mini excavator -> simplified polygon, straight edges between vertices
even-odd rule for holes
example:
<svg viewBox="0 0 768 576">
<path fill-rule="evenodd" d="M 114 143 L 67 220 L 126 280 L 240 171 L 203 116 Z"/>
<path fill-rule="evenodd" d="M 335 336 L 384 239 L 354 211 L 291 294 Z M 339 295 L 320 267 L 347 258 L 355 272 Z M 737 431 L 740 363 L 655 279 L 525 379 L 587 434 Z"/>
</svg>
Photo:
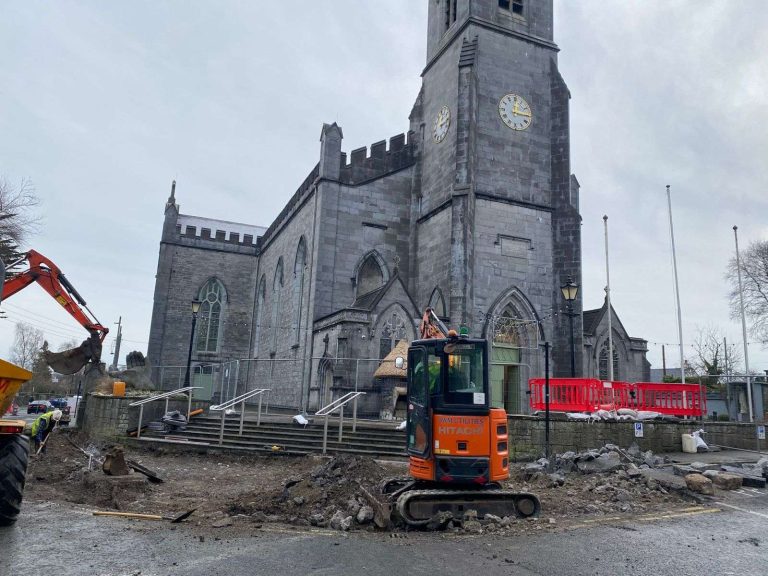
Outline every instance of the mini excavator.
<svg viewBox="0 0 768 576">
<path fill-rule="evenodd" d="M 426 308 L 420 327 L 420 338 L 409 346 L 407 362 L 407 402 L 406 447 L 411 478 L 392 480 L 385 483 L 382 490 L 387 500 L 388 509 L 410 526 L 425 526 L 441 512 L 450 511 L 455 518 L 461 518 L 466 510 L 475 510 L 480 518 L 487 514 L 525 518 L 538 515 L 540 508 L 540 501 L 534 494 L 514 492 L 502 488 L 501 482 L 509 478 L 508 427 L 506 412 L 500 408 L 492 408 L 490 400 L 488 349 L 486 340 L 469 338 L 447 328 L 431 308 Z M 396 367 L 406 368 L 403 358 L 396 358 Z"/>
<path fill-rule="evenodd" d="M 9 273 L 9 278 L 3 283 L 1 301 L 17 293 L 31 284 L 36 282 L 88 331 L 90 336 L 78 347 L 58 353 L 44 351 L 45 361 L 55 371 L 61 374 L 74 374 L 89 363 L 99 366 L 103 342 L 109 330 L 100 324 L 88 307 L 85 301 L 59 268 L 51 260 L 31 249 L 18 260 L 7 265 L 8 270 L 26 261 L 28 268 L 22 272 L 14 274 Z"/>
</svg>

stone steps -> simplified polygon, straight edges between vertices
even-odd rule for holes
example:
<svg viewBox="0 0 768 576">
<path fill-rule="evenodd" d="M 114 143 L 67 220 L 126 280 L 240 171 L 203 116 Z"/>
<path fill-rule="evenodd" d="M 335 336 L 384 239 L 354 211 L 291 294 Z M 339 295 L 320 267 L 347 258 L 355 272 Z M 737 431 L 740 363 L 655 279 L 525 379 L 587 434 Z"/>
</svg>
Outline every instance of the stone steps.
<svg viewBox="0 0 768 576">
<path fill-rule="evenodd" d="M 239 436 L 239 420 L 233 418 L 225 422 L 223 444 L 219 444 L 221 420 L 215 417 L 194 418 L 184 431 L 171 435 L 147 431 L 142 434 L 142 440 L 199 444 L 215 447 L 269 453 L 279 452 L 285 454 L 309 454 L 322 452 L 323 425 L 313 424 L 305 428 L 286 423 L 264 422 L 258 427 L 254 421 L 245 421 L 243 428 L 243 434 Z M 364 427 L 358 422 L 357 432 L 352 432 L 348 426 L 344 427 L 342 442 L 338 442 L 338 428 L 329 423 L 326 451 L 329 453 L 349 453 L 381 458 L 405 458 L 405 432 L 379 427 Z"/>
</svg>

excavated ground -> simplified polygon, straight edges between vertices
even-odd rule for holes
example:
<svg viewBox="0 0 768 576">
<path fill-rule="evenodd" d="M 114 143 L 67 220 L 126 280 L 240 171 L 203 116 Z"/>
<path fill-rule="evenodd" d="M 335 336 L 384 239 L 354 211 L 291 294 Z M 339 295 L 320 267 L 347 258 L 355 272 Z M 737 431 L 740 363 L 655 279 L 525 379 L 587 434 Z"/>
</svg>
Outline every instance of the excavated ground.
<svg viewBox="0 0 768 576">
<path fill-rule="evenodd" d="M 330 458 L 191 453 L 179 453 L 149 446 L 145 449 L 126 449 L 126 457 L 151 469 L 166 481 L 161 484 L 151 484 L 135 472 L 127 481 L 107 477 L 94 459 L 88 469 L 89 459 L 72 442 L 98 457 L 112 445 L 94 445 L 78 434 L 62 431 L 51 437 L 46 455 L 31 456 L 25 498 L 26 502 L 66 502 L 93 510 L 125 511 L 174 516 L 195 507 L 196 511 L 186 525 L 207 534 L 213 529 L 229 532 L 251 533 L 266 524 L 376 531 L 371 521 L 373 515 L 360 491 L 361 485 L 374 492 L 385 478 L 404 477 L 408 471 L 403 463 L 379 463 L 369 458 L 346 456 Z M 583 474 L 576 472 L 555 476 L 524 470 L 520 465 L 504 488 L 535 493 L 541 498 L 542 516 L 534 522 L 510 519 L 503 523 L 486 521 L 448 524 L 447 529 L 458 531 L 515 531 L 564 527 L 574 520 L 665 511 L 690 504 L 690 494 L 685 491 L 670 491 L 653 481 L 630 477 L 623 468 L 604 473 Z"/>
</svg>

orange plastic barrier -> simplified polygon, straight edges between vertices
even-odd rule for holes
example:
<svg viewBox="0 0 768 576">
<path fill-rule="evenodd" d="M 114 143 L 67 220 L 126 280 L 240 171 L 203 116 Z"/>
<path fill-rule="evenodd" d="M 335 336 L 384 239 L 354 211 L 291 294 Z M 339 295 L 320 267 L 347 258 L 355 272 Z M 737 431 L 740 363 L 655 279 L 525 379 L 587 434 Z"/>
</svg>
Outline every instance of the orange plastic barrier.
<svg viewBox="0 0 768 576">
<path fill-rule="evenodd" d="M 550 383 L 550 410 L 561 412 L 593 412 L 599 409 L 616 410 L 623 408 L 652 411 L 675 416 L 700 416 L 706 413 L 706 398 L 702 396 L 700 387 L 696 384 L 652 383 L 643 382 L 631 383 L 620 381 L 603 381 L 596 379 L 570 378 L 551 378 Z M 532 411 L 545 411 L 545 380 L 541 378 L 529 379 L 530 405 Z"/>
</svg>

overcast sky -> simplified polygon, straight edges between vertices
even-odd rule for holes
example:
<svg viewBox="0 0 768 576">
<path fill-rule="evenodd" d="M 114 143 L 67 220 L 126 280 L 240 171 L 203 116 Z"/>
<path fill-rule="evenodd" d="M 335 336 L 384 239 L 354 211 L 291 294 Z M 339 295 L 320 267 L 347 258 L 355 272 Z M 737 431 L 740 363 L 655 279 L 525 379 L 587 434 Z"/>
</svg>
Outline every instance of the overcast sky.
<svg viewBox="0 0 768 576">
<path fill-rule="evenodd" d="M 0 0 L 0 174 L 12 182 L 30 177 L 41 200 L 42 229 L 28 244 L 58 263 L 103 324 L 110 326 L 123 316 L 124 340 L 121 356 L 134 349 L 146 351 L 164 203 L 175 177 L 181 212 L 268 226 L 318 160 L 321 123 L 337 121 L 343 127 L 346 152 L 405 131 L 425 60 L 426 0 L 354 0 L 270 2 L 209 1 L 48 2 Z M 671 185 L 686 344 L 691 342 L 698 327 L 713 323 L 733 342 L 741 342 L 741 326 L 729 319 L 724 269 L 733 252 L 733 224 L 739 225 L 741 246 L 768 238 L 768 5 L 762 0 L 648 0 L 644 1 L 555 0 L 555 40 L 561 49 L 559 65 L 571 92 L 572 170 L 581 182 L 585 309 L 602 305 L 605 274 L 602 215 L 609 215 L 612 300 L 629 334 L 649 340 L 649 360 L 661 367 L 661 343 L 677 343 L 665 185 Z M 42 328 L 55 347 L 66 340 L 81 340 L 86 333 L 43 291 L 33 286 L 1 305 L 8 317 L 0 321 L 0 355 L 7 355 L 16 322 L 25 321 Z M 751 368 L 768 370 L 768 350 L 750 345 Z M 668 365 L 678 365 L 676 347 L 667 347 Z M 110 361 L 111 332 L 104 359 Z"/>
</svg>

